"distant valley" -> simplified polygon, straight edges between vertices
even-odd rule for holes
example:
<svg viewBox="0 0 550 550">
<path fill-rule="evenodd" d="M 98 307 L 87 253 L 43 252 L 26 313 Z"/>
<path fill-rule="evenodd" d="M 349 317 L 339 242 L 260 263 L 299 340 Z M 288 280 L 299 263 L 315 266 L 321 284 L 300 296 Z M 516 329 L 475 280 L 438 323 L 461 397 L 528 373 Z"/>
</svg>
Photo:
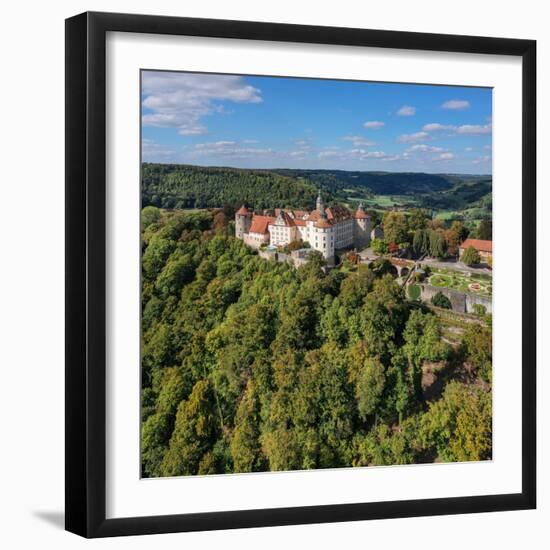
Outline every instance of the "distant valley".
<svg viewBox="0 0 550 550">
<path fill-rule="evenodd" d="M 308 208 L 314 203 L 317 190 L 321 189 L 328 202 L 337 202 L 352 207 L 363 201 L 365 208 L 382 211 L 395 208 L 405 211 L 409 208 L 425 208 L 441 219 L 450 220 L 459 219 L 474 225 L 483 219 L 491 219 L 492 176 L 487 175 L 369 172 L 334 170 L 313 170 L 279 169 L 267 170 L 168 164 L 144 163 L 142 171 L 142 204 L 168 208 L 188 209 L 230 206 L 237 207 L 244 203 L 259 210 L 277 205 L 295 208 Z"/>
</svg>

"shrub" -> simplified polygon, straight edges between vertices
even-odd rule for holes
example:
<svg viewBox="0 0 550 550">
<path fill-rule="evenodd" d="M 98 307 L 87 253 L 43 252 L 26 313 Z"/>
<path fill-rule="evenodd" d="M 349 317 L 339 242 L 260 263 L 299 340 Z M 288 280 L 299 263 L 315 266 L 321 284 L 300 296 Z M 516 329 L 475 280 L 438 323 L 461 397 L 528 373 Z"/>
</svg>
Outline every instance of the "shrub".
<svg viewBox="0 0 550 550">
<path fill-rule="evenodd" d="M 474 314 L 478 316 L 483 317 L 486 313 L 486 308 L 484 305 L 480 304 L 474 304 L 473 307 Z"/>
<path fill-rule="evenodd" d="M 376 254 L 384 254 L 388 252 L 388 247 L 384 241 L 379 239 L 373 239 L 371 242 L 371 247 Z"/>
<path fill-rule="evenodd" d="M 446 309 L 452 309 L 452 305 L 451 302 L 448 297 L 443 294 L 442 292 L 438 292 L 431 298 L 431 302 L 434 306 Z"/>
</svg>

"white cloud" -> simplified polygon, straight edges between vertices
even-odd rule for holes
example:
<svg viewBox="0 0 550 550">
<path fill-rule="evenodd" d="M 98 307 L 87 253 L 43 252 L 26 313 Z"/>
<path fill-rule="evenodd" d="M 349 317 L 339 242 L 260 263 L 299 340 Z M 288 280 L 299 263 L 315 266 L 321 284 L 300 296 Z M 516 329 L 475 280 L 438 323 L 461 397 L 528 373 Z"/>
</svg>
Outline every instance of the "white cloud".
<svg viewBox="0 0 550 550">
<path fill-rule="evenodd" d="M 472 163 L 475 164 L 489 163 L 491 160 L 491 156 L 487 155 L 479 157 L 475 158 L 477 159 L 472 160 Z"/>
<path fill-rule="evenodd" d="M 454 154 L 449 152 L 444 152 L 446 153 L 441 153 L 437 158 L 437 160 L 451 160 L 455 158 L 455 156 Z"/>
<path fill-rule="evenodd" d="M 412 106 L 407 105 L 403 105 L 397 112 L 397 115 L 402 116 L 412 116 L 416 114 L 416 108 Z"/>
<path fill-rule="evenodd" d="M 216 142 L 204 143 L 200 143 L 195 145 L 195 149 L 196 149 L 208 150 L 226 148 L 225 147 L 234 145 L 237 143 L 234 141 L 218 141 Z"/>
<path fill-rule="evenodd" d="M 464 125 L 458 126 L 456 130 L 458 134 L 476 135 L 489 134 L 492 132 L 492 124 L 480 125 L 476 125 L 466 124 Z"/>
<path fill-rule="evenodd" d="M 483 147 L 484 150 L 492 151 L 492 145 L 488 144 Z"/>
<path fill-rule="evenodd" d="M 231 159 L 243 159 L 261 157 L 267 157 L 272 158 L 286 155 L 285 153 L 279 152 L 269 148 L 254 147 L 246 146 L 245 142 L 227 141 L 216 141 L 216 142 L 197 143 L 189 155 L 193 157 L 211 157 Z"/>
<path fill-rule="evenodd" d="M 385 123 L 381 121 L 367 121 L 363 123 L 363 127 L 367 128 L 368 129 L 379 129 L 385 126 Z"/>
<path fill-rule="evenodd" d="M 417 144 L 410 147 L 405 151 L 409 153 L 414 152 L 419 152 L 434 153 L 446 151 L 443 147 L 429 146 L 425 144 Z"/>
<path fill-rule="evenodd" d="M 470 105 L 469 101 L 465 100 L 461 100 L 453 99 L 454 100 L 449 100 L 443 103 L 441 107 L 444 109 L 457 110 L 461 110 L 466 109 L 470 107 Z"/>
<path fill-rule="evenodd" d="M 352 156 L 358 156 L 358 157 L 363 159 L 370 158 L 374 158 L 378 159 L 387 157 L 387 154 L 381 151 L 367 151 L 363 149 L 356 149 L 351 151 Z"/>
<path fill-rule="evenodd" d="M 362 161 L 374 159 L 375 160 L 397 160 L 398 156 L 396 155 L 390 155 L 382 151 L 369 151 L 363 148 L 354 148 L 354 149 L 343 151 L 331 149 L 326 149 L 318 153 L 318 158 L 321 160 L 347 160 Z"/>
<path fill-rule="evenodd" d="M 142 140 L 142 144 L 141 148 L 142 152 L 142 159 L 146 162 L 154 162 L 165 161 L 173 157 L 177 153 L 172 147 L 162 144 L 160 144 L 152 140 L 144 138 Z"/>
<path fill-rule="evenodd" d="M 403 158 L 399 155 L 394 155 L 390 156 L 386 156 L 385 158 L 381 159 L 382 160 L 386 162 L 391 162 L 400 160 Z"/>
<path fill-rule="evenodd" d="M 291 141 L 293 144 L 298 147 L 298 149 L 304 152 L 311 150 L 312 146 L 311 145 L 311 140 L 307 139 L 299 139 Z"/>
<path fill-rule="evenodd" d="M 224 75 L 212 75 L 157 71 L 145 71 L 142 76 L 142 93 L 144 97 L 142 105 L 152 112 L 143 115 L 142 120 L 144 126 L 168 127 L 177 128 L 180 135 L 198 135 L 207 133 L 207 129 L 200 120 L 205 116 L 217 112 L 223 112 L 222 107 L 216 102 L 229 101 L 237 103 L 258 103 L 262 101 L 260 90 L 250 85 L 240 76 Z"/>
<path fill-rule="evenodd" d="M 351 141 L 355 147 L 366 146 L 364 147 L 376 145 L 375 144 L 375 143 L 369 140 L 362 136 L 352 135 L 348 135 L 341 138 L 346 141 Z"/>
<path fill-rule="evenodd" d="M 330 159 L 341 158 L 344 156 L 343 153 L 335 150 L 326 150 L 318 153 L 318 158 L 322 160 L 325 159 Z"/>
<path fill-rule="evenodd" d="M 445 125 L 438 123 L 431 123 L 423 125 L 423 131 L 427 132 L 450 131 L 454 134 L 479 135 L 488 134 L 492 133 L 492 124 L 490 123 L 484 125 L 464 124 L 459 126 L 451 125 Z"/>
<path fill-rule="evenodd" d="M 430 132 L 435 131 L 454 130 L 457 127 L 450 125 L 445 125 L 438 123 L 428 123 L 423 126 L 423 131 L 425 131 Z"/>
<path fill-rule="evenodd" d="M 430 139 L 429 134 L 425 131 L 421 131 L 416 133 L 408 134 L 403 134 L 397 137 L 397 141 L 403 143 L 408 143 L 424 141 Z"/>
<path fill-rule="evenodd" d="M 465 149 L 464 150 L 468 152 L 474 151 L 473 150 L 473 148 L 471 147 L 465 147 Z"/>
</svg>

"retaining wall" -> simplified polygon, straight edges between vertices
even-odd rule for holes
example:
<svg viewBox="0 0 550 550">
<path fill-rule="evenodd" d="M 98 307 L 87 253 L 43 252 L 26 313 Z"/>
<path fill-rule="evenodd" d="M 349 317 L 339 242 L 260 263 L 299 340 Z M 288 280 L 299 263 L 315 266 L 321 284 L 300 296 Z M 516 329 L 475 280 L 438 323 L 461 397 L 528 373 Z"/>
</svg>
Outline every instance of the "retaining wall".
<svg viewBox="0 0 550 550">
<path fill-rule="evenodd" d="M 474 305 L 477 304 L 483 305 L 486 309 L 486 313 L 492 313 L 492 298 L 486 296 L 469 293 L 465 293 L 458 290 L 442 287 L 438 287 L 426 284 L 420 284 L 421 292 L 421 300 L 425 302 L 429 302 L 433 296 L 440 292 L 450 300 L 453 311 L 464 313 L 474 313 Z"/>
</svg>

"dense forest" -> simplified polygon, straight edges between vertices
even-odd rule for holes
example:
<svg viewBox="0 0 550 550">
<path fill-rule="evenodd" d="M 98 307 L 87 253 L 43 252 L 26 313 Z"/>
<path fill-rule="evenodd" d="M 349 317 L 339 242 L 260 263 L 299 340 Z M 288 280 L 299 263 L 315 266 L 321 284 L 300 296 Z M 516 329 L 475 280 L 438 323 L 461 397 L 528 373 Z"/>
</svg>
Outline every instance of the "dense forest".
<svg viewBox="0 0 550 550">
<path fill-rule="evenodd" d="M 142 204 L 166 208 L 186 209 L 219 207 L 228 204 L 238 207 L 243 204 L 252 204 L 259 210 L 276 206 L 300 208 L 311 208 L 315 201 L 317 190 L 313 184 L 269 171 L 255 170 L 245 170 L 230 168 L 215 168 L 183 165 L 155 164 L 143 163 L 142 168 Z"/>
<path fill-rule="evenodd" d="M 438 312 L 407 301 L 403 290 L 388 273 L 384 260 L 369 266 L 347 266 L 324 273 L 320 256 L 312 254 L 308 263 L 299 269 L 263 259 L 234 237 L 230 214 L 221 210 L 188 213 L 163 211 L 148 205 L 142 213 L 142 474 L 147 477 L 418 463 L 422 462 L 483 460 L 491 458 L 491 318 L 465 326 L 461 345 L 450 345 L 443 339 Z"/>
<path fill-rule="evenodd" d="M 346 204 L 350 198 L 357 202 L 376 194 L 385 196 L 400 195 L 413 206 L 434 210 L 450 210 L 455 212 L 456 219 L 477 219 L 492 218 L 492 178 L 487 176 L 467 176 L 443 174 L 368 172 L 333 170 L 258 170 L 184 165 L 143 163 L 142 168 L 142 204 L 166 208 L 190 209 L 197 208 L 214 208 L 226 205 L 238 207 L 244 204 L 252 205 L 259 211 L 267 208 L 282 207 L 312 209 L 318 189 L 322 190 L 326 202 L 334 201 Z"/>
<path fill-rule="evenodd" d="M 490 213 L 492 204 L 492 179 L 484 179 L 479 181 L 469 182 L 461 182 L 455 185 L 451 188 L 442 192 L 429 195 L 423 198 L 423 205 L 435 209 L 463 209 L 476 203 L 480 207 L 488 207 Z"/>
<path fill-rule="evenodd" d="M 379 172 L 336 170 L 279 169 L 273 171 L 295 178 L 302 178 L 328 189 L 340 190 L 346 188 L 362 187 L 368 189 L 371 193 L 385 195 L 400 195 L 429 193 L 449 189 L 456 183 L 462 181 L 461 177 L 453 175 L 403 172 Z"/>
</svg>

